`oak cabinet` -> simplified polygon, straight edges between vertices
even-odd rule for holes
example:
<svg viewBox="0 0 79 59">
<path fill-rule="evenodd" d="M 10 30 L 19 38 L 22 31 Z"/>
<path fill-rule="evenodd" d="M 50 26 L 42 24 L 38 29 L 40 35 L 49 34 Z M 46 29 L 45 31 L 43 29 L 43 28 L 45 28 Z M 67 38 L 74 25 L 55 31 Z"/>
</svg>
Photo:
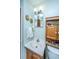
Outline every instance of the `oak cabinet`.
<svg viewBox="0 0 79 59">
<path fill-rule="evenodd" d="M 25 59 L 43 59 L 43 57 L 35 53 L 29 49 L 26 49 L 26 56 L 27 58 Z"/>
<path fill-rule="evenodd" d="M 46 20 L 46 40 L 51 43 L 54 42 L 58 42 L 59 40 L 59 16 L 55 16 L 53 17 L 47 17 Z"/>
<path fill-rule="evenodd" d="M 47 26 L 47 38 L 55 40 L 57 40 L 57 35 L 58 31 L 57 33 L 57 27 L 53 26 Z"/>
<path fill-rule="evenodd" d="M 28 48 L 26 51 L 26 56 L 27 58 L 25 59 L 32 59 L 32 54 L 30 50 Z"/>
<path fill-rule="evenodd" d="M 33 53 L 32 58 L 33 59 L 41 59 L 39 56 Z"/>
</svg>

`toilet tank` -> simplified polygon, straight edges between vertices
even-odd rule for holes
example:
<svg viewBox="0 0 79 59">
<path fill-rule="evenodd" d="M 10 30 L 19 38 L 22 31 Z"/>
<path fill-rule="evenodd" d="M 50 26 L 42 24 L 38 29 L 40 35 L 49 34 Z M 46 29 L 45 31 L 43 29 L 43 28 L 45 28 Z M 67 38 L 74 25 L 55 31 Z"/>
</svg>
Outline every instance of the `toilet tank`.
<svg viewBox="0 0 79 59">
<path fill-rule="evenodd" d="M 48 54 L 48 59 L 59 59 L 59 49 L 49 46 L 47 46 Z"/>
</svg>

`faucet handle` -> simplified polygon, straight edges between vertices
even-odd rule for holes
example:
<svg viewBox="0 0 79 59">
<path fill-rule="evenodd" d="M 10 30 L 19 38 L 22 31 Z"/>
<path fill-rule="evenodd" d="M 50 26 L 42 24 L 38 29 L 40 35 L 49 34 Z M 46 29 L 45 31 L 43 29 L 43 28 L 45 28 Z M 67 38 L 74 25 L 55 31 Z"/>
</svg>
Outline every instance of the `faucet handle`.
<svg viewBox="0 0 79 59">
<path fill-rule="evenodd" d="M 37 42 L 40 42 L 39 38 L 38 40 L 37 38 Z"/>
</svg>

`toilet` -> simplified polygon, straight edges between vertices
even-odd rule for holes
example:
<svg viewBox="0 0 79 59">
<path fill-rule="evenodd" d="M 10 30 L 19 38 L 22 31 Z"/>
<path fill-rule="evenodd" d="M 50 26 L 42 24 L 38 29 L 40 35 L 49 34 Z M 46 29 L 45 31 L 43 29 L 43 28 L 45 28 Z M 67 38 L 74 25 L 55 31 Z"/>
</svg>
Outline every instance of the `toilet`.
<svg viewBox="0 0 79 59">
<path fill-rule="evenodd" d="M 46 54 L 46 59 L 59 59 L 59 49 L 49 46 L 48 45 L 46 50 L 48 51 L 46 51 L 47 55 Z"/>
</svg>

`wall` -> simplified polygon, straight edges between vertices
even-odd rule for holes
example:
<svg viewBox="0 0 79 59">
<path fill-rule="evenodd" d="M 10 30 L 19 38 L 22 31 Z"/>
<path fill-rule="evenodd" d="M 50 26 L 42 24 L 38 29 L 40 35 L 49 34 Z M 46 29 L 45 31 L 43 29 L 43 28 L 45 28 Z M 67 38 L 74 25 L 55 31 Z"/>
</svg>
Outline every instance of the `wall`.
<svg viewBox="0 0 79 59">
<path fill-rule="evenodd" d="M 59 0 L 49 0 L 49 3 L 47 0 L 45 4 L 44 2 L 44 12 L 45 16 L 59 16 Z"/>
<path fill-rule="evenodd" d="M 21 59 L 26 59 L 26 49 L 24 47 L 24 34 L 25 36 L 24 31 L 26 26 L 25 23 L 25 15 L 32 15 L 32 8 L 28 2 L 28 0 L 20 0 L 21 4 L 20 2 L 21 12 L 21 41 L 20 39 L 21 43 Z M 27 24 L 27 26 L 28 26 L 28 25 Z"/>
<path fill-rule="evenodd" d="M 43 12 L 46 17 L 49 16 L 49 17 L 52 16 L 59 16 L 59 0 L 45 0 L 45 1 L 41 3 L 35 7 L 33 8 L 37 8 L 42 7 L 43 8 Z"/>
</svg>

